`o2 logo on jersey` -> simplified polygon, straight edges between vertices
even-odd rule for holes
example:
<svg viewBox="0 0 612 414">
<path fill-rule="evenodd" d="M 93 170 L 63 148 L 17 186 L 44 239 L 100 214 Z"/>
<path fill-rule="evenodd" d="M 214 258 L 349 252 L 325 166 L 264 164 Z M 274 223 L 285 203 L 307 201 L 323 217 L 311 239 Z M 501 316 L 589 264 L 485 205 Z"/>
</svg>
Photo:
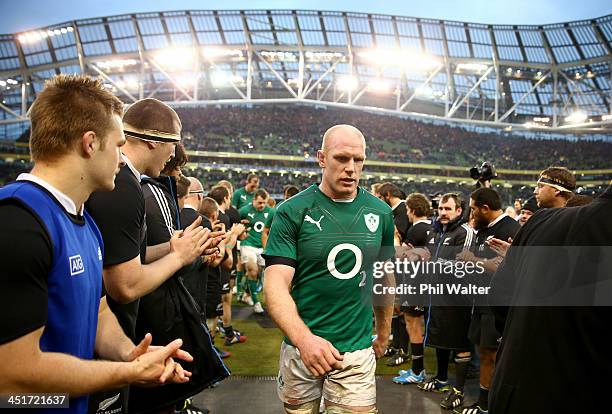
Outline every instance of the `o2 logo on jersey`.
<svg viewBox="0 0 612 414">
<path fill-rule="evenodd" d="M 253 226 L 253 228 L 256 232 L 261 233 L 264 227 L 264 223 L 260 221 L 257 221 Z"/>
<path fill-rule="evenodd" d="M 77 255 L 69 257 L 70 275 L 73 276 L 83 273 L 85 270 L 83 261 L 80 255 Z"/>
<path fill-rule="evenodd" d="M 353 244 L 347 243 L 342 243 L 335 246 L 329 253 L 327 259 L 327 266 L 330 273 L 336 278 L 345 280 L 353 278 L 354 276 L 358 274 L 363 262 L 363 255 L 361 251 L 358 247 Z M 350 250 L 355 256 L 355 263 L 353 267 L 350 271 L 346 273 L 342 273 L 336 268 L 335 263 L 336 258 L 339 253 L 344 250 Z"/>
</svg>

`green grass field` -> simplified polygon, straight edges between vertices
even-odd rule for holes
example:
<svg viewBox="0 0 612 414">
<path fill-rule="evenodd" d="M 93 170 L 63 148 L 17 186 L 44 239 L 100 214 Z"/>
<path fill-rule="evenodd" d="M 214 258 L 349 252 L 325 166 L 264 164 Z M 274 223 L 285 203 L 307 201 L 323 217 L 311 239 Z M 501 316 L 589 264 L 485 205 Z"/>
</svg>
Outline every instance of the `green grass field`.
<svg viewBox="0 0 612 414">
<path fill-rule="evenodd" d="M 282 332 L 277 328 L 264 328 L 256 320 L 246 319 L 238 319 L 233 321 L 233 327 L 247 335 L 248 339 L 245 343 L 228 346 L 220 345 L 224 341 L 219 337 L 216 341 L 217 346 L 221 349 L 231 352 L 231 357 L 223 360 L 235 376 L 276 376 L 278 371 L 278 362 L 280 346 L 283 338 Z M 396 375 L 399 369 L 408 369 L 410 364 L 406 363 L 398 367 L 389 367 L 385 365 L 386 358 L 381 358 L 377 364 L 377 375 Z M 428 372 L 435 372 L 435 353 L 431 348 L 425 348 L 425 367 Z M 237 307 L 243 307 L 242 303 L 237 305 Z"/>
</svg>

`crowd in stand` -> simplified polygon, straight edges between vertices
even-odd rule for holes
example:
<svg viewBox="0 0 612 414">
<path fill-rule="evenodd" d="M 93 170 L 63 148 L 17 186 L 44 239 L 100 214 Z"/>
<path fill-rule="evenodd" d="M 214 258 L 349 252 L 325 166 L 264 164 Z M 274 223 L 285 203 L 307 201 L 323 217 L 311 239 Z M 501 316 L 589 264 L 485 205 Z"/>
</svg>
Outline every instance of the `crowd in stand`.
<svg viewBox="0 0 612 414">
<path fill-rule="evenodd" d="M 607 168 L 612 154 L 612 143 L 599 141 L 556 139 L 532 139 L 500 132 L 474 132 L 463 128 L 353 110 L 336 108 L 322 109 L 309 106 L 255 106 L 251 108 L 239 107 L 182 108 L 177 110 L 182 120 L 185 135 L 192 138 L 186 141 L 187 148 L 212 151 L 248 152 L 299 155 L 308 154 L 312 156 L 318 147 L 321 134 L 332 125 L 342 123 L 354 125 L 365 133 L 369 158 L 385 161 L 470 166 L 490 160 L 497 168 L 526 169 L 542 170 L 552 162 L 575 169 Z"/>
<path fill-rule="evenodd" d="M 321 179 L 318 175 L 310 177 L 302 175 L 296 177 L 294 174 L 260 174 L 262 184 L 273 197 L 280 199 L 286 185 L 295 185 L 301 190 Z M 405 194 L 420 192 L 429 196 L 446 193 L 452 191 L 457 191 L 468 194 L 471 188 L 470 184 L 460 186 L 456 184 L 423 182 L 408 182 L 404 180 L 398 181 L 390 180 L 398 185 Z M 210 189 L 220 180 L 226 179 L 230 181 L 237 187 L 243 185 L 244 175 L 233 172 L 208 171 L 198 168 L 189 174 L 200 179 L 206 189 Z M 31 167 L 30 163 L 20 161 L 7 163 L 0 160 L 0 184 L 6 183 L 13 180 L 21 173 L 29 171 Z M 515 186 L 511 188 L 506 188 L 500 185 L 496 188 L 505 204 L 511 205 L 514 199 L 527 199 L 531 194 L 534 188 L 526 186 Z M 360 185 L 367 188 L 378 180 L 362 178 Z"/>
</svg>

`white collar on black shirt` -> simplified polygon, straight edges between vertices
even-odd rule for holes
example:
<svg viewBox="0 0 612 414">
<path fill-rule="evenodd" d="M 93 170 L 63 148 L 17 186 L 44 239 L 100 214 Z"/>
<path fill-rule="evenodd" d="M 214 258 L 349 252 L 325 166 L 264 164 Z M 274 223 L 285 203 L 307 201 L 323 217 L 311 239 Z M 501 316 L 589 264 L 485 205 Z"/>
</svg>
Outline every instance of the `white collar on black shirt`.
<svg viewBox="0 0 612 414">
<path fill-rule="evenodd" d="M 194 210 L 194 211 L 196 210 L 194 206 L 188 205 L 190 204 L 185 203 L 183 208 L 189 208 Z"/>
<path fill-rule="evenodd" d="M 139 171 L 137 170 L 136 169 L 131 161 L 128 157 L 128 156 L 122 153 L 121 152 L 122 159 L 126 164 L 131 171 L 136 177 L 140 182 L 141 176 L 141 175 Z"/>
<path fill-rule="evenodd" d="M 506 213 L 502 213 L 501 215 L 487 226 L 489 228 L 493 227 L 493 226 L 505 217 L 508 216 Z"/>
<path fill-rule="evenodd" d="M 29 173 L 23 173 L 18 176 L 17 181 L 29 181 L 37 184 L 41 186 L 51 193 L 58 201 L 66 211 L 70 214 L 77 215 L 76 205 L 72 199 L 46 181 L 41 178 L 36 176 Z M 83 215 L 84 206 L 82 205 L 78 214 Z"/>
<path fill-rule="evenodd" d="M 395 205 L 391 207 L 393 209 L 391 210 L 395 210 L 400 204 L 405 203 L 405 200 L 402 200 L 398 201 Z"/>
<path fill-rule="evenodd" d="M 425 223 L 429 225 L 431 224 L 431 220 L 427 219 L 421 219 L 423 220 L 419 220 L 412 224 L 413 226 L 420 223 Z"/>
</svg>

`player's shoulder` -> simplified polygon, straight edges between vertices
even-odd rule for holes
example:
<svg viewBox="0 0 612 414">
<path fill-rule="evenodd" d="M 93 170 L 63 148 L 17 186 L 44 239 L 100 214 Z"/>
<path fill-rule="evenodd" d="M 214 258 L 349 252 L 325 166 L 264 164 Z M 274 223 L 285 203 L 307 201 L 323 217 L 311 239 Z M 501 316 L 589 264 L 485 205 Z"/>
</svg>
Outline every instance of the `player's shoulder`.
<svg viewBox="0 0 612 414">
<path fill-rule="evenodd" d="M 521 226 L 520 225 L 516 220 L 509 216 L 506 216 L 501 220 L 500 225 L 504 228 L 511 231 L 517 231 L 519 230 Z"/>
<path fill-rule="evenodd" d="M 431 219 L 427 221 L 429 222 L 421 221 L 420 221 L 416 223 L 409 227 L 407 232 L 411 233 L 411 234 L 424 232 L 422 233 L 424 233 L 431 229 L 432 225 Z"/>
<path fill-rule="evenodd" d="M 243 187 L 242 187 L 235 190 L 232 196 L 232 199 L 236 200 L 240 198 L 240 197 L 245 191 Z"/>
<path fill-rule="evenodd" d="M 368 207 L 379 211 L 384 214 L 392 214 L 392 210 L 393 211 L 389 205 L 363 188 L 359 187 L 358 190 L 358 195 L 360 202 L 364 205 Z"/>
<path fill-rule="evenodd" d="M 242 206 L 238 211 L 241 216 L 247 214 L 245 213 L 249 212 L 252 205 L 251 204 L 247 204 L 247 205 Z"/>
<path fill-rule="evenodd" d="M 474 230 L 467 222 L 463 222 L 458 228 L 459 231 L 462 232 L 470 233 L 474 233 Z"/>
</svg>

